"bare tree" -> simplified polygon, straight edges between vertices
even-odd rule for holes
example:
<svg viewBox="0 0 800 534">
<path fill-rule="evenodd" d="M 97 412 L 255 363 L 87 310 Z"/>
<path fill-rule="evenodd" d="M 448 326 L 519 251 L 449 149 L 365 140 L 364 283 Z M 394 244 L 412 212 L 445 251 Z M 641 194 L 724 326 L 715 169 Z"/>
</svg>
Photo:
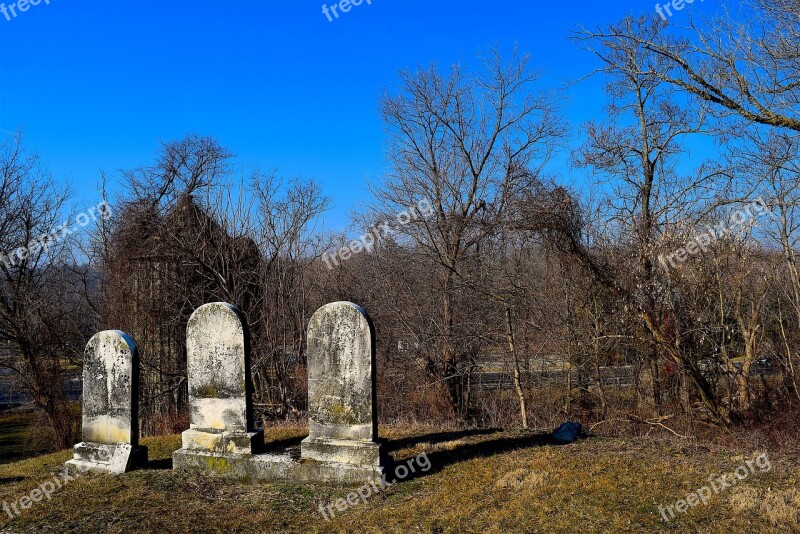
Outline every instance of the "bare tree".
<svg viewBox="0 0 800 534">
<path fill-rule="evenodd" d="M 695 385 L 707 407 L 715 417 L 725 421 L 729 420 L 728 410 L 719 401 L 712 385 L 703 374 L 690 347 L 682 347 L 687 337 L 677 329 L 670 333 L 664 321 L 668 315 L 674 317 L 679 310 L 670 305 L 668 280 L 660 275 L 659 254 L 664 234 L 669 232 L 671 222 L 694 218 L 708 200 L 718 174 L 714 168 L 700 167 L 694 176 L 680 176 L 676 169 L 677 157 L 683 153 L 686 137 L 703 132 L 703 115 L 690 109 L 681 109 L 670 95 L 671 88 L 654 73 L 669 67 L 668 60 L 641 44 L 659 33 L 662 24 L 657 20 L 628 18 L 604 32 L 581 32 L 577 38 L 588 46 L 602 61 L 601 71 L 608 77 L 607 91 L 611 99 L 608 125 L 588 124 L 586 144 L 577 152 L 576 161 L 612 181 L 614 199 L 609 201 L 610 231 L 607 242 L 630 252 L 633 261 L 628 263 L 623 255 L 617 257 L 623 263 L 616 266 L 616 271 L 627 275 L 618 277 L 615 285 L 626 288 L 624 293 L 638 312 L 651 343 L 643 348 L 650 365 L 654 404 L 659 411 L 662 402 L 659 376 L 662 354 L 671 359 Z M 618 35 L 635 35 L 637 39 L 622 38 Z"/>
<path fill-rule="evenodd" d="M 34 406 L 44 414 L 54 448 L 66 448 L 72 445 L 76 432 L 75 421 L 64 389 L 69 367 L 80 362 L 85 334 L 91 323 L 79 294 L 70 291 L 70 273 L 63 263 L 68 242 L 65 238 L 72 229 L 64 222 L 67 193 L 59 190 L 49 175 L 40 168 L 38 157 L 25 151 L 21 142 L 21 135 L 0 145 L 0 250 L 4 251 L 0 263 L 0 367 L 14 376 L 33 399 Z"/>
<path fill-rule="evenodd" d="M 303 407 L 305 389 L 302 378 L 295 373 L 304 362 L 304 343 L 307 321 L 320 304 L 319 276 L 315 274 L 315 262 L 325 248 L 326 240 L 317 227 L 319 216 L 329 208 L 330 201 L 314 181 L 293 180 L 288 183 L 274 176 L 257 173 L 253 177 L 252 190 L 256 205 L 254 239 L 261 253 L 262 261 L 259 272 L 262 300 L 259 310 L 262 334 L 255 340 L 257 349 L 253 364 L 259 406 L 274 417 L 295 414 Z"/>
<path fill-rule="evenodd" d="M 620 27 L 601 33 L 603 37 L 627 40 L 651 51 L 666 60 L 659 70 L 652 70 L 651 74 L 694 97 L 720 116 L 738 116 L 747 122 L 800 131 L 800 119 L 797 114 L 800 103 L 800 86 L 797 82 L 800 71 L 800 2 L 796 0 L 752 0 L 740 3 L 738 14 L 727 10 L 720 16 L 700 24 L 690 23 L 690 37 L 673 35 L 665 22 L 658 31 L 645 36 Z"/>
<path fill-rule="evenodd" d="M 118 203 L 105 243 L 103 319 L 108 327 L 124 329 L 132 334 L 140 346 L 142 366 L 141 383 L 143 434 L 174 431 L 180 428 L 186 405 L 186 368 L 185 333 L 186 323 L 194 309 L 211 300 L 223 300 L 238 305 L 251 320 L 258 305 L 257 286 L 259 259 L 257 247 L 248 238 L 250 220 L 247 204 L 235 201 L 230 194 L 231 153 L 213 139 L 189 135 L 178 141 L 163 143 L 154 164 L 123 172 L 127 193 Z"/>
<path fill-rule="evenodd" d="M 435 68 L 401 73 L 402 89 L 399 95 L 385 95 L 380 105 L 389 138 L 390 173 L 376 190 L 375 220 L 393 218 L 397 213 L 422 201 L 431 202 L 434 214 L 430 217 L 402 227 L 401 234 L 411 239 L 433 270 L 438 306 L 436 335 L 424 343 L 432 349 L 425 355 L 431 373 L 447 385 L 452 409 L 462 418 L 466 412 L 462 384 L 468 365 L 464 365 L 466 354 L 456 346 L 465 339 L 459 329 L 460 311 L 457 296 L 466 276 L 465 268 L 483 241 L 501 221 L 511 199 L 528 187 L 552 154 L 556 141 L 563 132 L 563 125 L 556 115 L 554 95 L 535 86 L 539 76 L 528 69 L 528 58 L 516 54 L 506 63 L 495 48 L 485 57 L 481 74 L 470 74 L 455 65 L 447 76 Z"/>
</svg>

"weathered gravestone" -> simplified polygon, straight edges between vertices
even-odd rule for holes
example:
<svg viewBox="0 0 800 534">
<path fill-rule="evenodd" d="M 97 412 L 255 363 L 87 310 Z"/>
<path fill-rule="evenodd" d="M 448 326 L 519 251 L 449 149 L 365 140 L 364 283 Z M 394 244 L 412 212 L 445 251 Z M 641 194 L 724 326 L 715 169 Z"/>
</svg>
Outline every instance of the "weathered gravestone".
<svg viewBox="0 0 800 534">
<path fill-rule="evenodd" d="M 328 462 L 365 467 L 378 467 L 385 464 L 385 456 L 382 445 L 377 436 L 376 386 L 375 365 L 375 333 L 371 320 L 362 308 L 350 302 L 335 302 L 322 307 L 313 316 L 309 325 L 307 337 L 309 435 L 301 444 L 301 459 L 321 462 Z"/>
<path fill-rule="evenodd" d="M 95 471 L 115 473 L 122 473 L 147 463 L 147 448 L 138 446 L 138 353 L 133 339 L 126 333 L 119 331 L 104 331 L 94 336 L 86 346 L 83 374 L 82 441 L 74 447 L 74 458 L 66 463 L 67 467 L 82 471 Z"/>
<path fill-rule="evenodd" d="M 250 380 L 250 362 L 248 329 L 241 312 L 234 306 L 224 303 L 211 303 L 198 308 L 189 319 L 187 330 L 187 364 L 190 416 L 190 429 L 182 433 L 182 449 L 173 454 L 173 462 L 178 467 L 183 463 L 186 455 L 207 454 L 240 456 L 256 454 L 263 445 L 263 431 L 253 430 L 253 419 Z"/>
<path fill-rule="evenodd" d="M 310 436 L 302 442 L 299 461 L 293 452 L 274 445 L 269 452 L 259 452 L 263 444 L 263 431 L 253 432 L 252 426 L 247 328 L 238 311 L 232 305 L 217 303 L 199 308 L 189 321 L 187 341 L 190 414 L 191 428 L 183 433 L 183 448 L 173 453 L 173 468 L 244 479 L 279 480 L 296 482 L 379 483 L 386 469 L 386 457 L 377 436 L 377 419 L 375 409 L 375 364 L 373 328 L 365 312 L 352 303 L 334 303 L 321 308 L 311 319 L 308 336 L 309 414 Z"/>
</svg>

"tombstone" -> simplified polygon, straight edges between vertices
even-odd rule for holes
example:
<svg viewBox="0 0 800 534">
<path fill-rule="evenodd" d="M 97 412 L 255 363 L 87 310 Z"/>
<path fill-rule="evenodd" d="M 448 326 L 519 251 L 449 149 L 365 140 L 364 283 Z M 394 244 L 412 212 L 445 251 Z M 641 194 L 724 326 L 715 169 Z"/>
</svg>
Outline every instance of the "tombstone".
<svg viewBox="0 0 800 534">
<path fill-rule="evenodd" d="M 212 303 L 200 307 L 192 314 L 187 327 L 187 364 L 190 416 L 190 428 L 182 433 L 182 452 L 214 453 L 225 455 L 248 455 L 257 452 L 263 445 L 263 431 L 254 431 L 251 394 L 249 340 L 247 325 L 241 312 L 234 306 L 224 303 Z"/>
<path fill-rule="evenodd" d="M 85 352 L 83 374 L 82 441 L 74 447 L 74 458 L 66 463 L 67 467 L 83 472 L 90 471 L 121 473 L 143 466 L 147 461 L 147 448 L 138 446 L 138 372 L 139 368 L 138 353 L 133 339 L 126 333 L 119 331 L 105 331 L 95 335 L 88 343 Z"/>
<path fill-rule="evenodd" d="M 302 442 L 299 460 L 291 449 L 275 443 L 268 452 L 263 451 L 263 431 L 253 432 L 247 325 L 236 307 L 223 303 L 209 304 L 198 309 L 189 320 L 187 339 L 190 416 L 190 429 L 182 434 L 182 448 L 173 453 L 173 469 L 250 480 L 344 483 L 381 483 L 388 465 L 384 447 L 377 437 L 374 331 L 367 314 L 359 307 L 351 303 L 341 302 L 322 307 L 311 319 L 308 336 L 309 396 L 309 436 Z"/>
<path fill-rule="evenodd" d="M 377 436 L 375 353 L 375 334 L 371 320 L 362 308 L 350 302 L 337 302 L 323 306 L 311 317 L 307 337 L 309 436 L 301 443 L 301 459 L 313 461 L 355 465 L 362 467 L 379 467 L 385 464 L 385 450 Z"/>
</svg>

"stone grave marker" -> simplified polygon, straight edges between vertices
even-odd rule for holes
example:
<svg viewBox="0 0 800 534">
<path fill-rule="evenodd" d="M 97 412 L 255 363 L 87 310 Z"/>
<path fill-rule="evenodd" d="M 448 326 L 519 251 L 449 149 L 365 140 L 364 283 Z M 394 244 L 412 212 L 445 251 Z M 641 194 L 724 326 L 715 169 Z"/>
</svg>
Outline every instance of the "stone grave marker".
<svg viewBox="0 0 800 534">
<path fill-rule="evenodd" d="M 74 447 L 74 457 L 66 463 L 67 467 L 83 472 L 92 471 L 122 473 L 147 464 L 147 448 L 138 446 L 138 382 L 139 360 L 135 343 L 129 335 L 120 331 L 105 331 L 97 334 L 90 340 L 86 347 L 83 372 L 82 441 Z"/>
<path fill-rule="evenodd" d="M 363 467 L 384 465 L 385 459 L 382 443 L 377 436 L 375 356 L 375 334 L 371 320 L 362 308 L 350 302 L 337 302 L 323 306 L 313 315 L 309 325 L 307 338 L 309 435 L 301 444 L 301 457 L 306 460 L 347 464 Z"/>
<path fill-rule="evenodd" d="M 210 303 L 199 308 L 192 314 L 187 327 L 187 364 L 190 416 L 190 429 L 182 433 L 182 450 L 233 455 L 244 455 L 256 453 L 263 445 L 263 431 L 253 431 L 253 422 L 250 377 L 250 363 L 248 329 L 243 316 L 237 308 L 227 303 Z"/>
</svg>

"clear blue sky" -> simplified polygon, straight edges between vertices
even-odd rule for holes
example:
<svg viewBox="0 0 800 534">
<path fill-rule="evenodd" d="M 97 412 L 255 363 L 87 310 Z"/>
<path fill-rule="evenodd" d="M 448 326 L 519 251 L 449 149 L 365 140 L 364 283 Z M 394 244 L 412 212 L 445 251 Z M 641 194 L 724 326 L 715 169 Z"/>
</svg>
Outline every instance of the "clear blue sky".
<svg viewBox="0 0 800 534">
<path fill-rule="evenodd" d="M 544 70 L 553 86 L 585 75 L 595 67 L 594 58 L 564 38 L 579 25 L 594 26 L 616 21 L 628 14 L 653 13 L 654 0 L 609 1 L 471 0 L 371 0 L 330 22 L 321 11 L 327 0 L 173 1 L 86 0 L 45 0 L 9 21 L 0 16 L 0 136 L 22 128 L 29 148 L 36 150 L 58 180 L 70 184 L 77 194 L 77 207 L 96 204 L 100 169 L 115 177 L 117 170 L 150 163 L 160 140 L 178 139 L 190 132 L 216 137 L 236 154 L 245 172 L 276 169 L 285 177 L 314 177 L 334 200 L 334 207 L 326 216 L 326 226 L 333 231 L 345 227 L 348 211 L 366 197 L 365 184 L 385 171 L 384 137 L 376 103 L 382 89 L 396 85 L 398 70 L 436 62 L 445 67 L 457 62 L 474 65 L 477 52 L 498 41 L 507 52 L 515 43 L 532 55 L 532 64 Z M 577 136 L 581 122 L 600 114 L 604 101 L 599 78 L 571 89 L 563 109 Z M 691 6 L 696 13 L 708 12 L 718 7 L 710 1 Z"/>
</svg>

